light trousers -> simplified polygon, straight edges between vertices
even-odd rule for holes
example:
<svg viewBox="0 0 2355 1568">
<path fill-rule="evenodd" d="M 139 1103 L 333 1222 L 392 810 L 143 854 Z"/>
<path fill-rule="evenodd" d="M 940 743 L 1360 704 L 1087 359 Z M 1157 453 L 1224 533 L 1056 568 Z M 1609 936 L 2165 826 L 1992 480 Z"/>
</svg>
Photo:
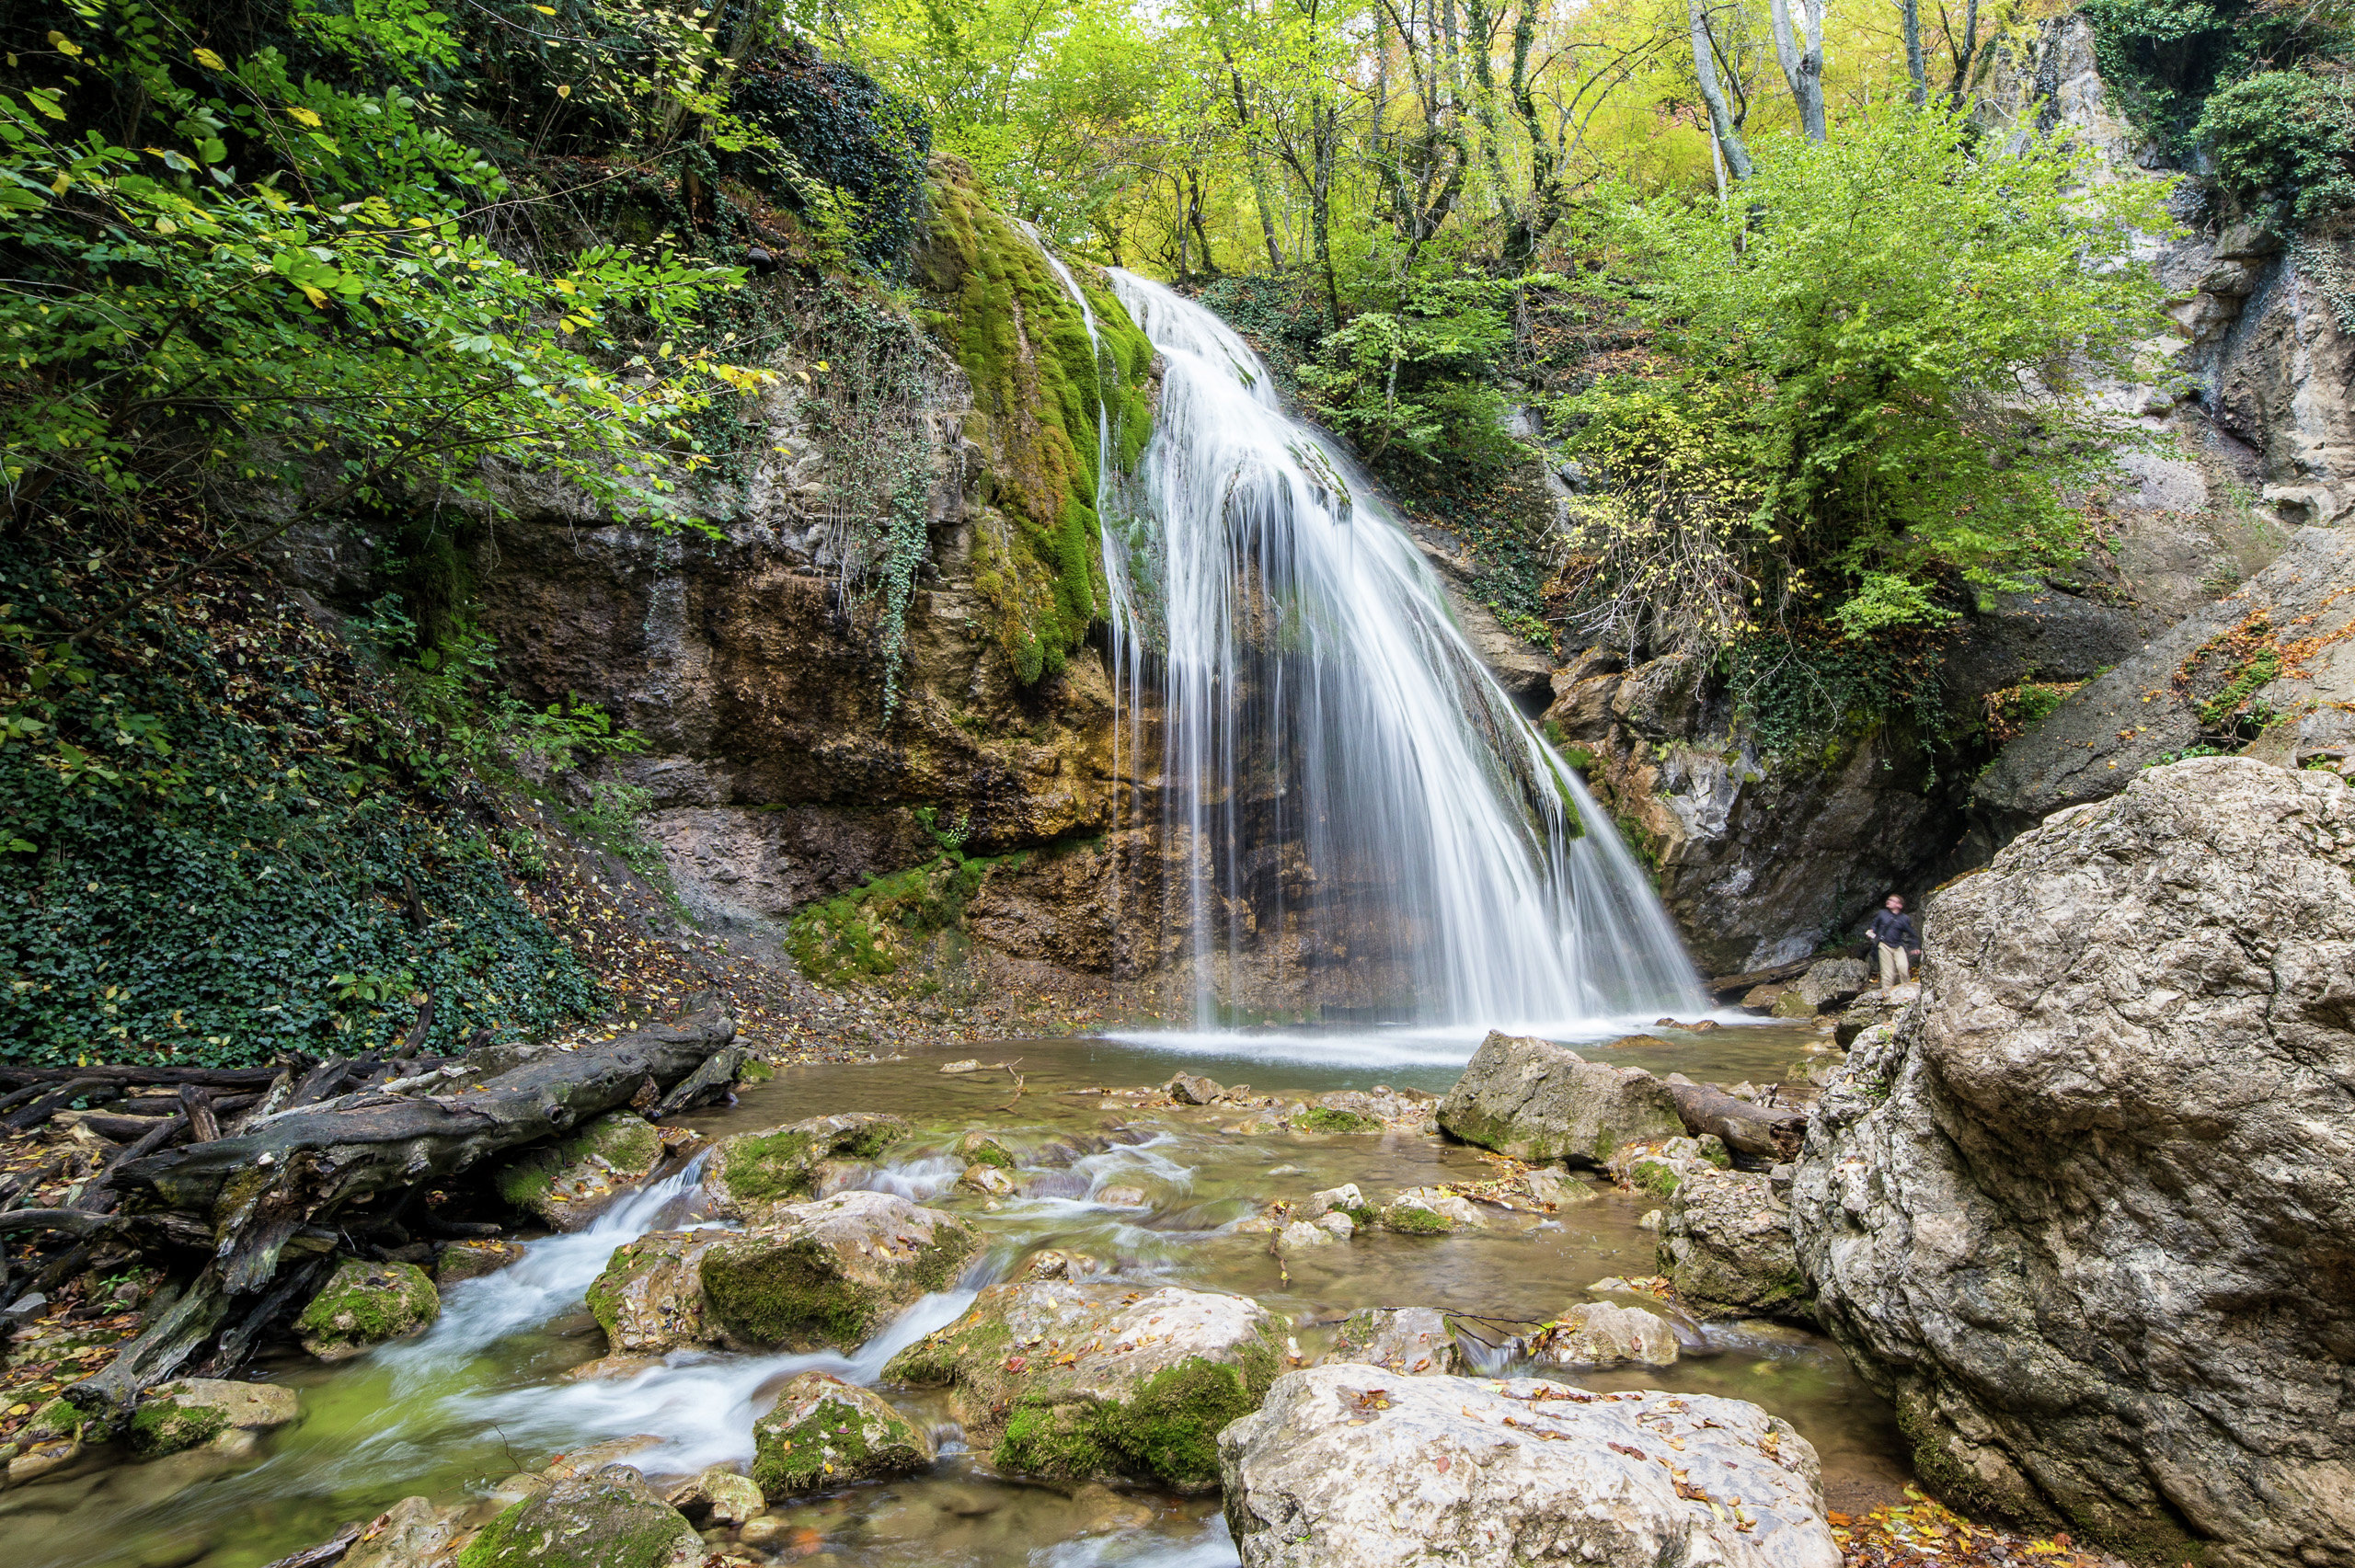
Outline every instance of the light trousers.
<svg viewBox="0 0 2355 1568">
<path fill-rule="evenodd" d="M 1880 979 L 1884 990 L 1907 983 L 1910 977 L 1910 955 L 1904 947 L 1878 944 Z"/>
</svg>

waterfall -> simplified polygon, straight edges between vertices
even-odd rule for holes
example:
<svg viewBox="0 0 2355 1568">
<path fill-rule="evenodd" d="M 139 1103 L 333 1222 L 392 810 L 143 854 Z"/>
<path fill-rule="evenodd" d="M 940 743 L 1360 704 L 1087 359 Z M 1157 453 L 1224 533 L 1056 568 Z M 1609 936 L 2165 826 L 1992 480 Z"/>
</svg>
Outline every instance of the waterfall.
<svg viewBox="0 0 2355 1568">
<path fill-rule="evenodd" d="M 1099 505 L 1112 613 L 1114 689 L 1134 720 L 1150 667 L 1160 703 L 1162 830 L 1178 853 L 1170 917 L 1185 923 L 1197 1027 L 1275 1016 L 1572 1033 L 1606 1019 L 1698 1010 L 1706 1004 L 1672 925 L 1643 873 L 1575 773 L 1496 683 L 1466 640 L 1430 567 L 1344 447 L 1283 410 L 1266 364 L 1212 313 L 1151 281 L 1114 269 L 1115 292 L 1166 362 L 1156 423 L 1126 494 Z M 1070 272 L 1049 254 L 1089 326 L 1097 324 Z M 1116 488 L 1109 430 L 1098 429 L 1106 490 Z"/>
</svg>

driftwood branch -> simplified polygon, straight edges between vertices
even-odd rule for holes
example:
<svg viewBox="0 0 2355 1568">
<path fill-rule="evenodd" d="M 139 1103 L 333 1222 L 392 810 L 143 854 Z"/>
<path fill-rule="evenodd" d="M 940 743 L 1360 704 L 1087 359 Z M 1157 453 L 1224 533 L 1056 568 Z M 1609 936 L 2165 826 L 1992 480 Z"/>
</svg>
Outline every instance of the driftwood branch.
<svg viewBox="0 0 2355 1568">
<path fill-rule="evenodd" d="M 1795 1159 L 1805 1138 L 1806 1117 L 1787 1110 L 1770 1109 L 1729 1094 L 1711 1085 L 1671 1082 L 1667 1084 L 1689 1133 L 1696 1137 L 1711 1133 L 1720 1138 L 1731 1150 L 1781 1162 Z"/>
</svg>

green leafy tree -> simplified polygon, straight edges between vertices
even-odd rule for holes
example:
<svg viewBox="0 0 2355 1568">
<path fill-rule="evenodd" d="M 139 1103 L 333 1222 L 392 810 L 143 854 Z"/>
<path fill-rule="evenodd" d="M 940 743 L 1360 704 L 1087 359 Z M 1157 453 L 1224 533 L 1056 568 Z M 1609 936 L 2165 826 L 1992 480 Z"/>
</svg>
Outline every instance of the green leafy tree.
<svg viewBox="0 0 2355 1568">
<path fill-rule="evenodd" d="M 1755 174 L 1724 201 L 1657 200 L 1621 206 L 1607 233 L 1637 279 L 1628 303 L 1653 329 L 1653 362 L 1640 372 L 1611 376 L 1556 406 L 1577 453 L 1607 479 L 1606 504 L 1590 508 L 1576 538 L 1591 615 L 1624 613 L 1633 595 L 1670 608 L 1685 601 L 1733 606 L 1709 632 L 1729 639 L 1759 624 L 1821 620 L 1853 637 L 1947 620 L 1956 588 L 2008 589 L 2079 556 L 2088 528 L 2068 497 L 2105 474 L 2130 429 L 2088 395 L 2095 376 L 2125 372 L 2157 320 L 2158 285 L 2134 256 L 2137 236 L 2168 228 L 2158 183 L 2089 183 L 2087 156 L 2048 142 L 2013 156 L 1983 155 L 1951 113 L 1905 109 L 1859 132 L 1821 143 L 1781 136 L 1759 143 Z"/>
</svg>

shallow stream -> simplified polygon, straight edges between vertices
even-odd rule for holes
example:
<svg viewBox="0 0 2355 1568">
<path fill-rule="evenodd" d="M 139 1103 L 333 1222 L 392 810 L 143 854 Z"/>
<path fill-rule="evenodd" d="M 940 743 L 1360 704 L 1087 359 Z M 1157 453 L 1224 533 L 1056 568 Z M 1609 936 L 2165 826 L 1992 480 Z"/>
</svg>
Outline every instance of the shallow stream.
<svg viewBox="0 0 2355 1568">
<path fill-rule="evenodd" d="M 1377 1204 L 1401 1188 L 1497 1174 L 1478 1151 L 1406 1133 L 1348 1136 L 1237 1131 L 1253 1113 L 1223 1106 L 1145 1112 L 1073 1091 L 1159 1084 L 1180 1068 L 1272 1093 L 1387 1086 L 1444 1091 L 1470 1048 L 1461 1037 L 1251 1034 L 992 1044 L 966 1053 L 1013 1067 L 943 1075 L 944 1056 L 787 1068 L 728 1109 L 689 1118 L 710 1137 L 847 1110 L 891 1111 L 915 1121 L 923 1136 L 852 1182 L 933 1203 L 969 1218 L 993 1243 L 955 1291 L 926 1299 L 855 1356 L 681 1353 L 634 1378 L 571 1380 L 565 1374 L 605 1351 L 581 1296 L 615 1246 L 674 1219 L 687 1173 L 626 1198 L 586 1231 L 543 1240 L 509 1270 L 450 1288 L 440 1321 L 424 1335 L 330 1368 L 294 1353 L 249 1372 L 301 1390 L 303 1417 L 241 1459 L 198 1451 L 147 1464 L 96 1463 L 0 1495 L 0 1528 L 14 1568 L 257 1568 L 413 1494 L 451 1504 L 586 1444 L 645 1434 L 661 1440 L 628 1459 L 657 1478 L 751 1457 L 751 1423 L 793 1373 L 818 1367 L 871 1384 L 890 1354 L 960 1313 L 974 1289 L 1009 1275 L 1032 1250 L 1051 1245 L 1134 1277 L 1244 1293 L 1292 1319 L 1302 1352 L 1313 1362 L 1340 1318 L 1360 1307 L 1423 1305 L 1501 1320 L 1542 1320 L 1580 1300 L 1598 1277 L 1655 1274 L 1654 1237 L 1637 1223 L 1655 1200 L 1599 1186 L 1600 1199 L 1542 1219 L 1497 1211 L 1488 1233 L 1430 1239 L 1373 1232 L 1278 1264 L 1264 1235 L 1223 1229 L 1267 1202 L 1353 1181 Z M 951 1439 L 931 1474 L 774 1510 L 783 1527 L 749 1554 L 833 1568 L 1209 1568 L 1235 1562 L 1215 1500 L 1088 1488 L 1076 1494 L 994 1479 L 925 1395 L 883 1390 Z M 1891 1417 L 1826 1339 L 1768 1324 L 1711 1326 L 1705 1345 L 1669 1369 L 1553 1376 L 1596 1388 L 1658 1387 L 1749 1398 L 1794 1422 L 1821 1452 L 1833 1506 L 1861 1507 L 1890 1497 L 1906 1478 Z M 1661 1036 L 1613 1053 L 1650 1069 L 1722 1082 L 1778 1080 L 1814 1031 L 1752 1025 Z M 954 1139 L 981 1126 L 1018 1151 L 1024 1196 L 993 1202 L 955 1186 Z M 1118 1185 L 1143 1190 L 1144 1206 L 1107 1207 L 1101 1195 Z"/>
</svg>

